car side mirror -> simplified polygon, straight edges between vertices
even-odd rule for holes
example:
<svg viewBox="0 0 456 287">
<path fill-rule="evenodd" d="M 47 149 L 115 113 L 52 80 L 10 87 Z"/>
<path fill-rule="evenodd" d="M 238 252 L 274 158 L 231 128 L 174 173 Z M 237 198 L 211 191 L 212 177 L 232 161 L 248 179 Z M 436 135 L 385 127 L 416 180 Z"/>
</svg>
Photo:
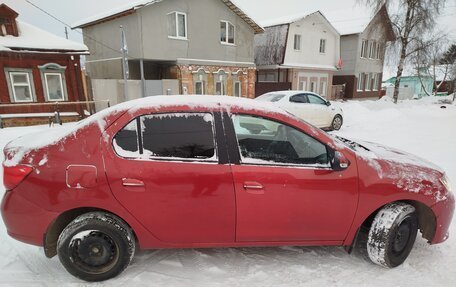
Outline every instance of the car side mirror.
<svg viewBox="0 0 456 287">
<path fill-rule="evenodd" d="M 331 102 L 329 101 L 327 101 L 326 104 L 327 106 L 331 106 Z"/>
<path fill-rule="evenodd" d="M 342 152 L 336 151 L 335 150 L 332 163 L 332 167 L 334 171 L 340 171 L 344 170 L 349 167 L 350 163 L 350 162 L 345 156 Z"/>
</svg>

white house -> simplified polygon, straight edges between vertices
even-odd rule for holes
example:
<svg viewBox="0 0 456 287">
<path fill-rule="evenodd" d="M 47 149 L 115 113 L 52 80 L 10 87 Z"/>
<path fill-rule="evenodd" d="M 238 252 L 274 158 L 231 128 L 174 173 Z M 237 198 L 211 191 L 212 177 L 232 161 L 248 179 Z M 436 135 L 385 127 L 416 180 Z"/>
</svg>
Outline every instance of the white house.
<svg viewBox="0 0 456 287">
<path fill-rule="evenodd" d="M 265 33 L 255 35 L 255 60 L 258 72 L 257 95 L 265 92 L 283 89 L 306 90 L 314 92 L 326 97 L 331 94 L 332 78 L 337 69 L 340 56 L 340 36 L 338 32 L 319 10 L 314 13 L 276 19 L 261 23 L 265 28 Z"/>
</svg>

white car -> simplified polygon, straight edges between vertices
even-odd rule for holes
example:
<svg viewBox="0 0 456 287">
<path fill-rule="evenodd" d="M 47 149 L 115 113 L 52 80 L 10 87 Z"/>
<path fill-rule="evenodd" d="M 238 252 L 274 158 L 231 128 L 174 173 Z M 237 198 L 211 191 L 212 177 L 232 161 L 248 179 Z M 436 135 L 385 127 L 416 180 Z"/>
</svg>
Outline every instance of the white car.
<svg viewBox="0 0 456 287">
<path fill-rule="evenodd" d="M 254 99 L 260 101 L 265 101 L 270 102 L 282 108 L 292 114 L 319 128 L 329 130 L 338 130 L 342 127 L 343 121 L 343 113 L 341 108 L 332 106 L 330 102 L 315 93 L 306 91 L 293 91 L 290 90 L 286 91 L 281 91 L 266 93 Z"/>
</svg>

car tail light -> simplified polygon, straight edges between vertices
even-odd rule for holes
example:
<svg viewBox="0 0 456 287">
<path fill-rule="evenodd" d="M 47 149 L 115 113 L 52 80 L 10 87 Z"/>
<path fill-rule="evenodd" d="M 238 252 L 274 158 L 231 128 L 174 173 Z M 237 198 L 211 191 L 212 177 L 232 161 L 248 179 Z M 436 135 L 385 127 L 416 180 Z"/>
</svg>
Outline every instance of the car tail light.
<svg viewBox="0 0 456 287">
<path fill-rule="evenodd" d="M 3 166 L 4 172 L 3 184 L 4 184 L 6 190 L 11 190 L 18 186 L 33 170 L 33 168 L 29 166 L 23 165 L 19 165 L 15 166 Z"/>
</svg>

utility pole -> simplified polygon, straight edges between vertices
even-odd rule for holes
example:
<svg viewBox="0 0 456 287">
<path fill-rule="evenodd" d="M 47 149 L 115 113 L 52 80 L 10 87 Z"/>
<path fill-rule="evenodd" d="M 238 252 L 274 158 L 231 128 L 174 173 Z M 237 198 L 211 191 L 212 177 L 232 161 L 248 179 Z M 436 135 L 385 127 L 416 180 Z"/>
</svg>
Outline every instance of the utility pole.
<svg viewBox="0 0 456 287">
<path fill-rule="evenodd" d="M 120 26 L 121 34 L 121 43 L 122 61 L 123 69 L 124 89 L 124 97 L 123 101 L 126 101 L 128 98 L 128 80 L 129 76 L 128 55 L 128 49 L 126 41 L 126 37 L 125 32 L 122 25 Z"/>
<path fill-rule="evenodd" d="M 66 26 L 65 27 L 65 34 L 67 40 L 68 38 L 68 30 Z"/>
</svg>

